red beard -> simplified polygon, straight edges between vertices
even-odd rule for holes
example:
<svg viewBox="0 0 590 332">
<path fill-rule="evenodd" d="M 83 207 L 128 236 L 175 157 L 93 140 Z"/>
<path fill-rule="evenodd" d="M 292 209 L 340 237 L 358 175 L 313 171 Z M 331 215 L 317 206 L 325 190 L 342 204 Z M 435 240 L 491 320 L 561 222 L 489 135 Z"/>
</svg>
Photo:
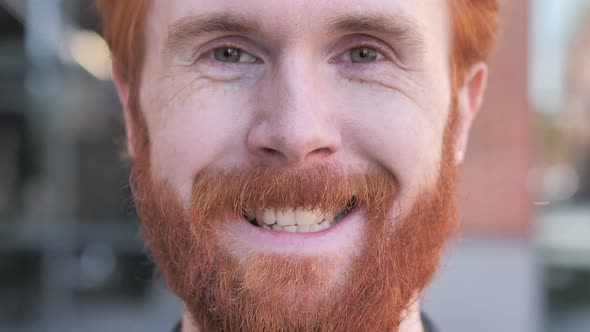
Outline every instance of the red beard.
<svg viewBox="0 0 590 332">
<path fill-rule="evenodd" d="M 391 216 L 397 185 L 394 177 L 382 169 L 357 172 L 351 172 L 336 164 L 319 164 L 296 170 L 261 168 L 244 168 L 229 170 L 205 169 L 195 179 L 188 211 L 173 190 L 150 174 L 148 151 L 140 152 L 132 171 L 132 185 L 143 231 L 156 263 L 173 291 L 182 299 L 196 326 L 209 331 L 397 331 L 404 312 L 429 283 L 436 271 L 443 246 L 456 225 L 455 170 L 453 158 L 453 121 L 449 121 L 446 131 L 439 176 L 434 186 L 418 198 L 409 213 L 403 218 Z M 362 243 L 354 244 L 358 249 L 350 260 L 344 261 L 331 257 L 266 254 L 250 254 L 241 260 L 231 253 L 219 238 L 235 219 L 229 217 L 266 208 L 314 208 L 332 212 L 346 205 L 352 195 L 363 209 L 365 224 Z"/>
</svg>

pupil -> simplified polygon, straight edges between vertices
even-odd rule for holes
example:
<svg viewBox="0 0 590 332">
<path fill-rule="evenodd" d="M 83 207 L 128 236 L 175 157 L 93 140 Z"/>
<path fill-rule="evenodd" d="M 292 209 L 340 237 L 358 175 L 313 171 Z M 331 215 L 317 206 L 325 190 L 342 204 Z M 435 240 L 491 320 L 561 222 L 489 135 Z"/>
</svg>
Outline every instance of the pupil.
<svg viewBox="0 0 590 332">
<path fill-rule="evenodd" d="M 229 58 L 233 57 L 234 56 L 236 52 L 235 53 L 235 49 L 229 48 L 225 50 L 225 56 Z"/>
<path fill-rule="evenodd" d="M 214 51 L 214 56 L 215 60 L 228 63 L 239 62 L 241 57 L 241 53 L 239 49 L 230 47 L 225 47 L 227 48 L 219 48 Z"/>
<path fill-rule="evenodd" d="M 375 61 L 377 58 L 377 54 L 375 50 L 370 48 L 354 48 L 356 49 L 352 49 L 350 55 L 352 62 L 359 63 L 365 63 Z"/>
</svg>

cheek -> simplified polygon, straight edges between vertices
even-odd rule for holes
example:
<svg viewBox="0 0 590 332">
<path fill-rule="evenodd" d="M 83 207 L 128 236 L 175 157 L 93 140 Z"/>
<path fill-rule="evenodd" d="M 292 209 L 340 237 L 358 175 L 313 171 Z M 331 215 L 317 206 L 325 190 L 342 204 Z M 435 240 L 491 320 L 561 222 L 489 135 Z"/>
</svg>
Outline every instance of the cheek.
<svg viewBox="0 0 590 332">
<path fill-rule="evenodd" d="M 347 108 L 346 134 L 365 158 L 388 169 L 398 180 L 401 194 L 412 197 L 420 193 L 421 189 L 434 183 L 440 162 L 443 133 L 443 128 L 440 124 L 441 118 L 440 113 L 446 110 L 441 106 L 439 110 L 426 108 L 426 103 L 418 103 L 399 92 L 374 89 L 368 93 L 368 89 L 355 93 L 350 93 L 346 96 L 342 96 L 343 103 L 341 107 Z"/>
<path fill-rule="evenodd" d="M 198 173 L 204 168 L 214 163 L 236 146 L 240 145 L 246 136 L 245 131 L 247 119 L 244 115 L 244 106 L 247 102 L 247 96 L 221 88 L 204 87 L 196 91 L 192 89 L 178 93 L 173 99 L 163 98 L 171 101 L 165 105 L 160 102 L 144 108 L 146 111 L 151 143 L 151 155 L 152 171 L 162 179 L 170 182 L 179 192 L 182 197 L 188 200 L 194 175 Z M 161 95 L 169 96 L 168 92 Z"/>
</svg>

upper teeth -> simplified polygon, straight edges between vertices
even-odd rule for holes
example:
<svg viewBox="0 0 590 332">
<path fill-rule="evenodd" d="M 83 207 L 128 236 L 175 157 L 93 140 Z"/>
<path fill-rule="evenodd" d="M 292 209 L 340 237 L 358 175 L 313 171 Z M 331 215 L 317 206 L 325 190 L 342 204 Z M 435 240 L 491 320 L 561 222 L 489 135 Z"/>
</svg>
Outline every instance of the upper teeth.
<svg viewBox="0 0 590 332">
<path fill-rule="evenodd" d="M 278 211 L 270 209 L 267 209 L 256 214 L 255 218 L 259 226 L 266 226 L 276 230 L 297 231 L 314 231 L 329 227 L 334 220 L 334 215 L 325 214 L 316 210 L 303 210 L 299 209 L 295 210 L 291 209 L 284 211 Z M 321 229 L 320 229 L 314 226 L 321 226 Z"/>
</svg>

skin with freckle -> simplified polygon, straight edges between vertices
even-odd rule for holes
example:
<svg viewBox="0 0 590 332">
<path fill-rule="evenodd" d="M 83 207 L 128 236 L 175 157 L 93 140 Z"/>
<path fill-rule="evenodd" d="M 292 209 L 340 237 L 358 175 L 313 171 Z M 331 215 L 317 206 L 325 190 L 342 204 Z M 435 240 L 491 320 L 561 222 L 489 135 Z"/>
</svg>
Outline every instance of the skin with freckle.
<svg viewBox="0 0 590 332">
<path fill-rule="evenodd" d="M 494 39 L 497 2 L 493 0 L 367 0 L 309 1 L 217 0 L 123 1 L 101 0 L 100 5 L 105 21 L 106 37 L 113 52 L 116 83 L 124 105 L 130 150 L 134 160 L 131 182 L 143 232 L 154 259 L 170 287 L 183 300 L 186 310 L 185 331 L 419 331 L 418 299 L 436 272 L 443 246 L 456 227 L 455 172 L 464 152 L 470 125 L 481 101 L 487 76 L 485 60 Z M 243 215 L 257 215 L 268 209 L 285 210 L 305 209 L 338 214 L 354 199 L 355 209 L 339 223 L 317 234 L 266 230 L 247 222 Z"/>
</svg>

